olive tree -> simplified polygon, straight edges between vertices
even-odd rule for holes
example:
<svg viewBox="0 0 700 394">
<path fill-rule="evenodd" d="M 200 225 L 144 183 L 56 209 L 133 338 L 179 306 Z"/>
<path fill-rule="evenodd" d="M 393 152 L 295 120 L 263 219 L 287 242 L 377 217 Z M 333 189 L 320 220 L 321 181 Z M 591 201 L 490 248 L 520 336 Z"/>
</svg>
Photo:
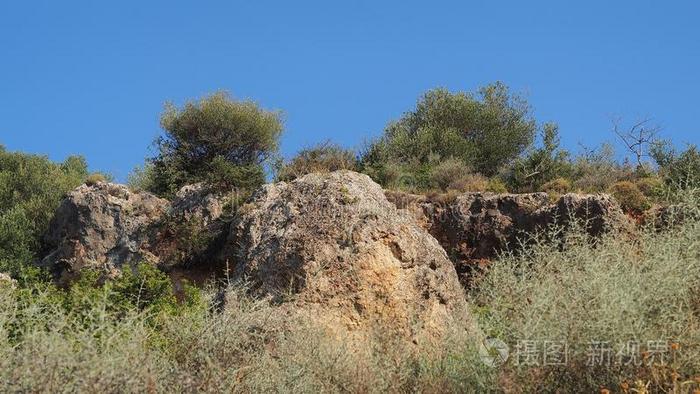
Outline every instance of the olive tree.
<svg viewBox="0 0 700 394">
<path fill-rule="evenodd" d="M 274 111 L 263 110 L 257 103 L 248 100 L 242 101 L 233 100 L 227 93 L 218 92 L 193 102 L 187 102 L 181 109 L 171 103 L 167 103 L 159 121 L 165 133 L 154 142 L 158 150 L 158 155 L 150 159 L 149 189 L 159 195 L 170 196 L 184 185 L 197 182 L 205 182 L 215 187 L 222 188 L 234 187 L 241 188 L 257 187 L 265 181 L 265 165 L 268 159 L 277 152 L 282 128 L 281 113 Z"/>
<path fill-rule="evenodd" d="M 533 141 L 537 126 L 527 102 L 517 94 L 512 94 L 504 84 L 498 82 L 481 88 L 476 93 L 462 92 L 453 93 L 441 88 L 429 91 L 420 98 L 415 109 L 407 113 L 400 119 L 391 123 L 385 128 L 383 136 L 369 146 L 362 158 L 362 164 L 367 172 L 379 178 L 388 166 L 398 166 L 413 172 L 419 177 L 421 173 L 429 172 L 430 168 L 440 162 L 449 159 L 459 159 L 476 172 L 489 176 L 495 175 L 504 166 L 513 162 Z"/>
</svg>

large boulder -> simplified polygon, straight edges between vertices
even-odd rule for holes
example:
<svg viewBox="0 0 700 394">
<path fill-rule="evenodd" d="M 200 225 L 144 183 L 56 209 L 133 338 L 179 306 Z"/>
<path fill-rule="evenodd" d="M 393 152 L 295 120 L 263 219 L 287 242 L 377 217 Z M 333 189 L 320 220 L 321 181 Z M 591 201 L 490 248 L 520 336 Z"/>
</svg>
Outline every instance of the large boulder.
<svg viewBox="0 0 700 394">
<path fill-rule="evenodd" d="M 467 193 L 456 196 L 420 196 L 396 192 L 387 192 L 387 197 L 399 208 L 411 214 L 417 223 L 428 230 L 443 246 L 452 260 L 463 282 L 468 282 L 470 275 L 506 250 L 518 250 L 528 239 L 552 226 L 557 226 L 564 229 L 573 227 L 576 223 L 585 233 L 594 238 L 611 231 L 629 229 L 630 222 L 614 199 L 608 195 L 603 194 L 591 195 L 567 194 L 552 202 L 546 193 L 513 194 Z"/>
<path fill-rule="evenodd" d="M 415 222 L 406 212 L 400 211 L 387 200 L 382 189 L 367 176 L 348 171 L 338 171 L 325 174 L 309 174 L 288 183 L 284 182 L 266 185 L 241 207 L 231 229 L 224 255 L 234 265 L 234 276 L 247 281 L 252 294 L 273 299 L 296 310 L 308 311 L 349 331 L 368 329 L 378 323 L 402 337 L 424 342 L 438 337 L 453 322 L 467 325 L 469 320 L 465 299 L 455 271 L 445 252 L 436 240 Z"/>
<path fill-rule="evenodd" d="M 154 232 L 153 227 L 167 212 L 170 205 L 168 201 L 145 192 L 132 192 L 125 185 L 101 182 L 93 185 L 83 185 L 70 192 L 58 208 L 44 238 L 46 253 L 40 264 L 52 268 L 60 276 L 76 273 L 85 268 L 100 269 L 110 274 L 119 271 L 122 266 L 142 262 L 158 263 L 158 257 L 151 252 Z"/>
<path fill-rule="evenodd" d="M 67 279 L 84 268 L 99 269 L 112 276 L 117 275 L 123 267 L 143 262 L 156 265 L 164 269 L 193 265 L 217 254 L 215 250 L 227 236 L 227 224 L 221 220 L 224 211 L 223 196 L 212 192 L 201 184 L 184 186 L 177 194 L 172 203 L 146 192 L 135 192 L 123 185 L 108 183 L 98 183 L 93 185 L 83 185 L 69 193 L 58 209 L 44 238 L 45 256 L 40 263 L 53 269 L 58 276 Z"/>
</svg>

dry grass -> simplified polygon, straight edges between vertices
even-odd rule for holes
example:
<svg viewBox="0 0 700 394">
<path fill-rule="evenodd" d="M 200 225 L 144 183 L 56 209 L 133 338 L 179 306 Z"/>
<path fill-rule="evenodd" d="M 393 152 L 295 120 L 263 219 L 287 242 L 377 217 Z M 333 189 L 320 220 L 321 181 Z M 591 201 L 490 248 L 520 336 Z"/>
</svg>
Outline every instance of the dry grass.
<svg viewBox="0 0 700 394">
<path fill-rule="evenodd" d="M 653 392 L 691 392 L 700 386 L 695 380 L 700 376 L 700 222 L 685 222 L 670 232 L 658 233 L 651 229 L 641 231 L 633 241 L 611 237 L 591 246 L 574 236 L 563 245 L 535 244 L 525 256 L 504 258 L 495 265 L 470 297 L 483 330 L 489 335 L 503 339 L 514 350 L 521 344 L 520 357 L 529 353 L 523 348 L 534 340 L 538 350 L 539 365 L 526 366 L 523 357 L 518 360 L 517 351 L 500 371 L 501 378 L 519 390 L 545 392 L 597 391 L 601 386 L 616 392 L 642 381 Z M 565 341 L 568 346 L 566 365 L 544 365 L 543 354 L 547 341 Z M 592 355 L 607 353 L 608 345 L 611 349 L 611 364 L 597 362 Z M 631 350 L 628 358 L 626 346 L 634 346 L 639 343 L 639 349 Z"/>
</svg>

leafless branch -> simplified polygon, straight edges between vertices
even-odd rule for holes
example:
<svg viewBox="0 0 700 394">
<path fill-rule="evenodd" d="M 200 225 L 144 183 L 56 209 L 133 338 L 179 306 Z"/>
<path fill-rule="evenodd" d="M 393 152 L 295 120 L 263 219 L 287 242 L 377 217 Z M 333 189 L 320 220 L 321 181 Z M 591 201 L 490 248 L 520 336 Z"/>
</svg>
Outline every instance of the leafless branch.
<svg viewBox="0 0 700 394">
<path fill-rule="evenodd" d="M 655 141 L 657 135 L 660 131 L 661 127 L 655 124 L 651 124 L 651 118 L 646 117 L 637 122 L 627 129 L 621 128 L 621 118 L 613 119 L 613 126 L 612 130 L 620 139 L 623 142 L 627 149 L 634 157 L 638 167 L 643 167 L 643 158 L 648 156 L 647 152 L 649 145 Z"/>
</svg>

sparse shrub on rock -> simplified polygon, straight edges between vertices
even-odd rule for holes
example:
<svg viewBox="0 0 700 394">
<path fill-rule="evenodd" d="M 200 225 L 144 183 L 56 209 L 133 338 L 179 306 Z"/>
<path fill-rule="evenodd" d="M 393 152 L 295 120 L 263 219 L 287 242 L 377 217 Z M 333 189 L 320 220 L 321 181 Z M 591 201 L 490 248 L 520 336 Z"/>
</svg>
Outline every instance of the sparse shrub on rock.
<svg viewBox="0 0 700 394">
<path fill-rule="evenodd" d="M 616 183 L 611 187 L 610 192 L 618 201 L 624 210 L 629 213 L 640 214 L 650 208 L 651 206 L 647 198 L 640 190 L 635 183 L 628 181 L 622 181 Z"/>
<path fill-rule="evenodd" d="M 557 178 L 543 184 L 541 188 L 543 192 L 551 193 L 564 194 L 570 191 L 572 186 L 570 180 L 563 178 Z"/>
<path fill-rule="evenodd" d="M 650 176 L 646 177 L 643 177 L 636 180 L 635 184 L 640 191 L 647 197 L 652 198 L 659 198 L 663 195 L 664 191 L 664 184 L 662 179 L 658 177 L 654 176 Z"/>
<path fill-rule="evenodd" d="M 500 194 L 509 193 L 506 183 L 501 180 L 500 178 L 496 177 L 489 179 L 488 185 L 487 186 L 486 191 L 494 193 Z"/>
<path fill-rule="evenodd" d="M 289 181 L 310 173 L 321 172 L 331 172 L 339 170 L 357 170 L 357 158 L 355 153 L 351 150 L 345 149 L 338 145 L 327 141 L 314 147 L 303 149 L 293 158 L 280 169 L 277 175 L 277 179 L 281 181 Z"/>
<path fill-rule="evenodd" d="M 219 266 L 216 255 L 223 239 L 226 235 L 230 219 L 227 215 L 227 202 L 231 198 L 236 198 L 236 194 L 229 196 L 224 193 L 219 192 L 203 183 L 184 186 L 178 191 L 167 212 L 155 226 L 153 231 L 157 232 L 152 250 L 159 258 L 160 265 L 163 269 L 178 266 L 215 271 Z"/>
<path fill-rule="evenodd" d="M 97 184 L 98 183 L 103 182 L 107 182 L 109 178 L 105 175 L 101 173 L 92 173 L 85 179 L 85 183 L 89 186 L 92 186 Z"/>
</svg>

